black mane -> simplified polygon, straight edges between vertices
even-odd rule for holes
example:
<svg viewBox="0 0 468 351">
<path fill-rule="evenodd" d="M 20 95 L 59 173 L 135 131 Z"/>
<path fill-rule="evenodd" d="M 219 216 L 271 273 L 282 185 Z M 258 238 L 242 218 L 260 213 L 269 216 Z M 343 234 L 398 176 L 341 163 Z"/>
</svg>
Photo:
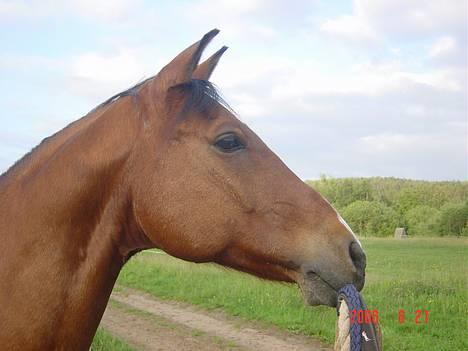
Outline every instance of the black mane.
<svg viewBox="0 0 468 351">
<path fill-rule="evenodd" d="M 204 80 L 192 79 L 191 81 L 185 82 L 169 88 L 172 89 L 177 90 L 182 93 L 185 99 L 183 107 L 180 116 L 182 117 L 186 115 L 189 111 L 194 110 L 201 113 L 207 113 L 216 105 L 220 104 L 231 112 L 234 113 L 232 109 L 222 97 L 216 87 L 211 82 Z"/>
<path fill-rule="evenodd" d="M 171 90 L 175 90 L 181 93 L 185 99 L 183 107 L 180 115 L 183 116 L 188 112 L 192 110 L 203 113 L 208 111 L 217 104 L 220 104 L 231 112 L 234 113 L 232 109 L 222 97 L 214 84 L 206 80 L 193 79 L 191 80 L 174 86 L 168 89 Z M 126 90 L 114 95 L 93 109 L 93 111 L 106 106 L 123 97 L 130 96 L 136 97 L 138 95 L 138 91 L 145 83 L 154 78 L 155 77 L 150 77 Z"/>
</svg>

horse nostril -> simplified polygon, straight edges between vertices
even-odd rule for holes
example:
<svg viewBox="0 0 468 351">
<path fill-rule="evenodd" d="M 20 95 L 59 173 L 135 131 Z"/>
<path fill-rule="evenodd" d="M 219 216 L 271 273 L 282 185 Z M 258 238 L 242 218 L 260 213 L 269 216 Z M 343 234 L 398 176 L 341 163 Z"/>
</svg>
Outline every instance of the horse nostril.
<svg viewBox="0 0 468 351">
<path fill-rule="evenodd" d="M 354 241 L 350 244 L 349 251 L 350 256 L 355 266 L 358 271 L 363 271 L 365 267 L 366 263 L 366 257 L 361 247 L 358 243 Z"/>
<path fill-rule="evenodd" d="M 364 252 L 361 247 L 358 243 L 354 241 L 350 244 L 349 251 L 350 256 L 353 263 L 356 269 L 356 276 L 355 283 L 357 290 L 361 290 L 364 284 L 365 271 L 366 263 L 366 257 Z"/>
</svg>

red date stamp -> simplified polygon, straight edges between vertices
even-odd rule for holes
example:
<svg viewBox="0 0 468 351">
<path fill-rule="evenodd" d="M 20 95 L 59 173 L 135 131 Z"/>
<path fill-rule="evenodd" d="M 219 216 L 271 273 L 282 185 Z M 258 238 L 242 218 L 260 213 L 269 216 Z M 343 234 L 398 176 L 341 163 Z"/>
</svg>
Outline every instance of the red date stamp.
<svg viewBox="0 0 468 351">
<path fill-rule="evenodd" d="M 359 309 L 361 310 L 350 310 L 350 324 L 363 324 L 378 323 L 379 318 L 378 314 L 378 310 L 365 310 Z"/>
<path fill-rule="evenodd" d="M 379 323 L 379 311 L 376 309 L 372 310 L 350 310 L 349 312 L 350 324 L 362 324 Z M 407 312 L 403 309 L 398 310 L 397 318 L 399 323 L 403 324 L 407 322 L 412 322 L 416 324 L 428 324 L 429 320 L 429 311 L 427 310 L 418 309 L 412 312 Z"/>
<path fill-rule="evenodd" d="M 406 321 L 408 319 L 416 324 L 420 324 L 423 323 L 427 324 L 429 321 L 429 311 L 427 310 L 423 310 L 417 309 L 419 310 L 414 311 L 414 313 L 407 313 L 411 316 L 408 317 L 404 309 L 400 309 L 398 312 L 398 320 L 400 324 L 404 324 Z"/>
</svg>

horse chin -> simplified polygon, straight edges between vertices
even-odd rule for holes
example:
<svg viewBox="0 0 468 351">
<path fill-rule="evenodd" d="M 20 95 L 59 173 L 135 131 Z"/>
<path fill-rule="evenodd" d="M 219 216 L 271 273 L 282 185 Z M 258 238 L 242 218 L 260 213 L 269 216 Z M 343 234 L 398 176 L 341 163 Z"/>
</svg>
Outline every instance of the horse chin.
<svg viewBox="0 0 468 351">
<path fill-rule="evenodd" d="M 299 281 L 300 287 L 306 304 L 314 306 L 319 305 L 324 305 L 332 307 L 336 307 L 337 303 L 337 291 L 333 288 L 316 274 L 308 274 Z"/>
</svg>

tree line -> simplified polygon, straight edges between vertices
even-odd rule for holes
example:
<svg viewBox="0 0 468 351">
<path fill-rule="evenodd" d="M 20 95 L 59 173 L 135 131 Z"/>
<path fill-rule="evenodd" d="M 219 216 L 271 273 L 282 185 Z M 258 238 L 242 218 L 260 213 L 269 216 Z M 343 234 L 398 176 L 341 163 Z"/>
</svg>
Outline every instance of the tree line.
<svg viewBox="0 0 468 351">
<path fill-rule="evenodd" d="M 405 227 L 410 236 L 468 236 L 468 181 L 426 181 L 392 178 L 373 177 L 369 178 L 334 178 L 323 175 L 317 180 L 305 181 L 329 201 L 340 213 L 357 234 L 364 236 L 392 236 L 396 227 Z"/>
</svg>

